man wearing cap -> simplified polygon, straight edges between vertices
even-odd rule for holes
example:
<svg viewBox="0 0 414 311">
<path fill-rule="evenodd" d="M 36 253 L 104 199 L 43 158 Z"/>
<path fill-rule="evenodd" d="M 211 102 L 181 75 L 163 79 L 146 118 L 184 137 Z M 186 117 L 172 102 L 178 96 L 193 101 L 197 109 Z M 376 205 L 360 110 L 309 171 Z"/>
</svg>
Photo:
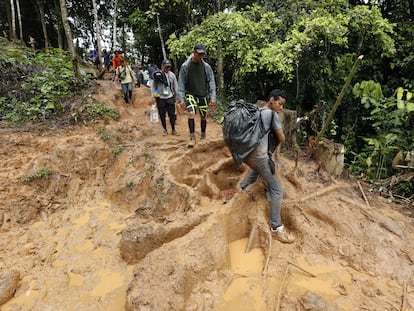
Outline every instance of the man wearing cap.
<svg viewBox="0 0 414 311">
<path fill-rule="evenodd" d="M 197 43 L 194 48 L 192 55 L 182 65 L 180 69 L 178 83 L 178 98 L 179 104 L 185 103 L 188 113 L 188 123 L 190 134 L 190 141 L 188 146 L 192 148 L 195 144 L 195 125 L 194 118 L 197 110 L 197 108 L 200 114 L 201 140 L 206 137 L 206 126 L 207 122 L 206 117 L 209 104 L 214 107 L 216 103 L 216 87 L 213 70 L 209 64 L 203 60 L 203 58 L 206 52 L 203 43 Z"/>
<path fill-rule="evenodd" d="M 175 99 L 177 87 L 178 83 L 175 74 L 171 70 L 172 64 L 170 60 L 167 59 L 162 62 L 161 71 L 155 71 L 153 74 L 152 95 L 157 104 L 158 111 L 163 129 L 163 134 L 168 135 L 167 127 L 166 122 L 166 113 L 168 113 L 170 123 L 172 132 L 170 132 L 174 135 L 178 135 L 175 128 Z"/>
</svg>

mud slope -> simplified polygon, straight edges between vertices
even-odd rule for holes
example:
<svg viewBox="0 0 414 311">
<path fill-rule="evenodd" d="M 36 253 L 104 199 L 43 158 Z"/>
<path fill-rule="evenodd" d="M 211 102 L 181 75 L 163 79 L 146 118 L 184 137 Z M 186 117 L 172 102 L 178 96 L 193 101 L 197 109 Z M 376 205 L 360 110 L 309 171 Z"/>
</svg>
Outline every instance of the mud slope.
<svg viewBox="0 0 414 311">
<path fill-rule="evenodd" d="M 114 88 L 109 81 L 100 81 L 92 96 L 119 109 L 122 117 L 119 121 L 105 121 L 66 128 L 0 127 L 3 142 L 0 154 L 0 199 L 0 274 L 19 276 L 13 297 L 1 306 L 1 310 L 254 310 L 414 310 L 414 274 L 413 221 L 403 209 L 375 196 L 364 188 L 369 201 L 367 205 L 355 180 L 332 178 L 306 157 L 299 159 L 297 170 L 293 158 L 283 153 L 278 169 L 285 189 L 282 217 L 286 227 L 297 236 L 295 244 L 285 245 L 271 239 L 267 224 L 268 212 L 265 186 L 260 180 L 241 193 L 237 186 L 247 171 L 246 166 L 236 171 L 222 139 L 220 126 L 209 120 L 206 140 L 199 140 L 195 148 L 187 148 L 187 123 L 184 115 L 179 117 L 178 131 L 180 136 L 163 136 L 160 124 L 149 123 L 149 88 L 143 87 L 134 90 L 134 102 L 130 105 L 123 105 L 119 89 Z M 24 181 L 27 177 L 47 170 L 51 175 Z"/>
</svg>

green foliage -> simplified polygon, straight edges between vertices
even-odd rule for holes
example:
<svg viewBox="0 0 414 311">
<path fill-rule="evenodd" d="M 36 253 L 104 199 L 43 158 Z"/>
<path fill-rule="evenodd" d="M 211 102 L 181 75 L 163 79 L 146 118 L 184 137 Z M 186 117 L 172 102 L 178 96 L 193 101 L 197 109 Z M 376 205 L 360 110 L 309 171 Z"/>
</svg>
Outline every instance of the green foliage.
<svg viewBox="0 0 414 311">
<path fill-rule="evenodd" d="M 6 69 L 9 74 L 8 81 L 4 81 L 5 85 L 4 95 L 5 100 L 0 102 L 0 112 L 5 120 L 13 122 L 18 122 L 30 120 L 35 121 L 41 121 L 55 113 L 63 112 L 66 109 L 61 104 L 62 99 L 72 95 L 77 85 L 71 61 L 67 54 L 59 49 L 50 49 L 40 53 L 27 52 L 23 50 L 10 49 L 0 56 L 0 67 Z M 9 85 L 12 80 L 14 85 Z"/>
<path fill-rule="evenodd" d="M 296 99 L 301 100 L 301 94 L 311 94 L 311 99 L 315 102 L 322 100 L 333 103 L 343 82 L 359 51 L 372 56 L 377 60 L 381 56 L 389 56 L 395 53 L 393 34 L 393 26 L 384 19 L 377 7 L 360 6 L 350 7 L 345 1 L 335 2 L 335 6 L 322 4 L 318 5 L 304 1 L 295 5 L 296 14 L 282 10 L 269 11 L 257 5 L 229 13 L 219 13 L 208 17 L 201 23 L 179 37 L 174 32 L 167 42 L 172 56 L 184 61 L 192 49 L 194 42 L 201 41 L 207 46 L 209 60 L 216 60 L 220 55 L 231 74 L 226 75 L 232 79 L 224 82 L 229 91 L 237 91 L 236 97 L 245 96 L 253 91 L 261 91 L 261 96 L 266 96 L 263 92 L 273 85 L 286 86 L 288 92 L 297 94 Z M 292 90 L 295 85 L 297 90 Z"/>
<path fill-rule="evenodd" d="M 117 146 L 112 149 L 112 154 L 116 157 L 118 156 L 123 152 L 124 148 L 123 146 Z"/>
<path fill-rule="evenodd" d="M 356 83 L 353 88 L 353 95 L 360 98 L 362 103 L 366 109 L 370 108 L 370 106 L 374 106 L 378 105 L 383 96 L 381 86 L 380 84 L 375 82 L 371 80 L 367 81 L 363 81 L 360 83 Z"/>
<path fill-rule="evenodd" d="M 34 180 L 35 179 L 43 178 L 47 178 L 53 174 L 54 172 L 54 170 L 50 168 L 42 168 L 28 175 L 23 178 L 24 182 L 30 182 Z"/>
<path fill-rule="evenodd" d="M 97 130 L 97 132 L 100 137 L 103 141 L 108 141 L 112 138 L 112 134 L 111 134 L 110 130 L 109 130 L 105 128 L 101 128 Z"/>
<path fill-rule="evenodd" d="M 354 157 L 351 168 L 355 173 L 362 174 L 368 178 L 375 180 L 385 178 L 392 175 L 391 162 L 396 153 L 400 150 L 408 151 L 414 149 L 414 142 L 412 138 L 414 137 L 414 105 L 412 101 L 412 92 L 400 87 L 395 91 L 394 96 L 389 98 L 377 97 L 381 88 L 380 86 L 372 81 L 364 81 L 365 82 L 354 86 L 354 95 L 360 98 L 365 107 L 370 109 L 370 115 L 366 120 L 371 124 L 374 135 L 362 138 L 367 143 L 360 154 L 353 152 Z M 361 87 L 365 84 L 365 88 Z"/>
<path fill-rule="evenodd" d="M 105 104 L 97 103 L 88 103 L 78 108 L 76 112 L 72 113 L 72 117 L 75 122 L 84 121 L 88 121 L 102 119 L 110 119 L 119 120 L 120 116 L 119 111 Z"/>
</svg>

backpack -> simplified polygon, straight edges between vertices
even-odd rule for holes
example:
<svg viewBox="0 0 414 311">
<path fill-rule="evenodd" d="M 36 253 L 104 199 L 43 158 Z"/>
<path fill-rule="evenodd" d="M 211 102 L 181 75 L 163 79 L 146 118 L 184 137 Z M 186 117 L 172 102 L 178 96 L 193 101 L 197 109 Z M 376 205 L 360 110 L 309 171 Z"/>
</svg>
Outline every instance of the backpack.
<svg viewBox="0 0 414 311">
<path fill-rule="evenodd" d="M 266 134 L 261 117 L 260 109 L 258 105 L 250 103 L 248 103 L 241 99 L 237 100 L 233 100 L 228 106 L 224 116 L 224 120 L 222 124 L 223 137 L 226 144 L 229 149 L 238 168 L 247 157 L 256 147 L 262 137 Z"/>
<path fill-rule="evenodd" d="M 119 76 L 119 79 L 124 80 L 126 77 L 126 65 L 125 68 L 121 73 Z"/>
<path fill-rule="evenodd" d="M 163 71 L 159 70 L 155 70 L 152 75 L 154 80 L 162 83 L 166 86 L 168 86 L 168 81 L 166 75 Z"/>
</svg>

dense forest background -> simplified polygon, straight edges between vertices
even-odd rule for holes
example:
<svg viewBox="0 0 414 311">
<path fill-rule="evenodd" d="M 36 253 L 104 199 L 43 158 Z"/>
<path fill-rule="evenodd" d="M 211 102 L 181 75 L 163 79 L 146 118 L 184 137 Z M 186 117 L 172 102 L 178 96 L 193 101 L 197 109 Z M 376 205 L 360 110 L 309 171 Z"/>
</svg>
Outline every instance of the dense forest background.
<svg viewBox="0 0 414 311">
<path fill-rule="evenodd" d="M 349 1 L 341 0 L 312 1 L 308 0 L 261 1 L 145 0 L 141 1 L 109 0 L 72 1 L 68 0 L 0 0 L 0 30 L 3 37 L 28 47 L 29 36 L 35 37 L 37 44 L 33 58 L 46 67 L 51 58 L 39 58 L 39 53 L 54 51 L 53 55 L 60 55 L 56 49 L 68 51 L 68 62 L 55 64 L 55 68 L 69 68 L 74 70 L 73 80 L 65 78 L 74 90 L 81 81 L 78 65 L 95 45 L 101 56 L 103 49 L 123 51 L 129 59 L 136 58 L 144 65 L 161 63 L 164 58 L 172 59 L 176 73 L 184 60 L 189 56 L 195 43 L 201 41 L 207 46 L 207 60 L 215 69 L 221 112 L 233 98 L 243 98 L 252 102 L 265 98 L 269 90 L 276 87 L 286 89 L 288 96 L 286 108 L 297 110 L 302 119 L 298 142 L 305 145 L 309 137 L 318 134 L 337 100 L 347 78 L 351 78 L 351 85 L 345 90 L 339 106 L 325 136 L 345 145 L 347 163 L 355 175 L 377 181 L 409 171 L 411 177 L 404 177 L 395 191 L 405 198 L 412 199 L 414 190 L 412 172 L 414 157 L 414 105 L 412 96 L 414 82 L 414 0 Z M 46 110 L 56 111 L 56 106 L 44 104 L 39 96 L 35 99 L 18 98 L 7 88 L 3 88 L 0 95 L 0 111 L 6 121 L 12 110 L 16 114 L 16 108 L 31 110 L 26 115 L 33 120 Z M 1 71 L 26 61 L 7 52 L 0 56 Z M 29 87 L 30 75 L 23 75 L 18 83 L 36 95 L 33 85 Z M 360 55 L 364 55 L 354 74 L 350 77 L 351 69 Z M 399 152 L 403 161 L 393 165 L 392 161 Z"/>
</svg>

